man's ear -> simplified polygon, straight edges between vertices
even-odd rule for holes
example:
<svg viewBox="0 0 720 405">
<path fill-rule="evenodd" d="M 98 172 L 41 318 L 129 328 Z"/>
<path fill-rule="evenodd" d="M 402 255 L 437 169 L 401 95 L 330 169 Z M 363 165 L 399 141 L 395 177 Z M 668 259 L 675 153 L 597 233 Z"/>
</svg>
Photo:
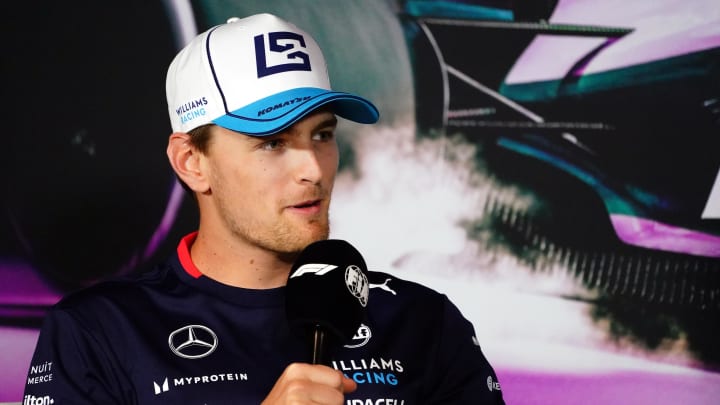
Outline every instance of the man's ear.
<svg viewBox="0 0 720 405">
<path fill-rule="evenodd" d="M 210 186 L 207 180 L 206 173 L 203 172 L 201 162 L 202 154 L 190 144 L 190 135 L 183 133 L 177 132 L 171 134 L 168 141 L 167 154 L 170 163 L 177 176 L 192 190 L 199 193 L 204 193 L 209 190 Z"/>
</svg>

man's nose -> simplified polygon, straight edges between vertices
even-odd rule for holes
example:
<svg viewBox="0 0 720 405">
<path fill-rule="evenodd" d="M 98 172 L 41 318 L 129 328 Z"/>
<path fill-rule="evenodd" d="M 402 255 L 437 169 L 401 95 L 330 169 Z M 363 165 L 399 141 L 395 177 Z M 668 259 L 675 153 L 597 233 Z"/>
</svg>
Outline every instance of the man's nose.
<svg viewBox="0 0 720 405">
<path fill-rule="evenodd" d="M 295 173 L 297 181 L 301 183 L 306 183 L 317 184 L 321 181 L 323 174 L 323 170 L 320 158 L 317 151 L 311 147 L 309 148 L 304 148 L 296 150 L 296 159 Z"/>
</svg>

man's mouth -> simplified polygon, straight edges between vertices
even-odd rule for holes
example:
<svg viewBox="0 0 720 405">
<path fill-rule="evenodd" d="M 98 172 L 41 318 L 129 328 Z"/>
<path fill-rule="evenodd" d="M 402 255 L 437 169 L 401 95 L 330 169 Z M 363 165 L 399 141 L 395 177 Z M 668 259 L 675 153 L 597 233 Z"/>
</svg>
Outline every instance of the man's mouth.
<svg viewBox="0 0 720 405">
<path fill-rule="evenodd" d="M 320 205 L 321 200 L 308 200 L 310 201 L 305 201 L 298 204 L 291 206 L 294 208 L 300 209 L 316 207 Z"/>
</svg>

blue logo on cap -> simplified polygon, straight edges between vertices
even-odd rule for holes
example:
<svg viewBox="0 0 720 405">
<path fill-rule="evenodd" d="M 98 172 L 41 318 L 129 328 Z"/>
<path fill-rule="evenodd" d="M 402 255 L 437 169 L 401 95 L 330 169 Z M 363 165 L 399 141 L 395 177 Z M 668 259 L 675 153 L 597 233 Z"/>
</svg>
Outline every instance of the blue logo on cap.
<svg viewBox="0 0 720 405">
<path fill-rule="evenodd" d="M 268 35 L 269 47 L 269 52 L 285 54 L 285 59 L 290 60 L 301 60 L 269 66 L 267 64 L 266 51 L 264 39 L 264 35 L 258 35 L 254 37 L 257 71 L 258 78 L 289 71 L 311 71 L 309 55 L 298 49 L 306 48 L 305 41 L 302 35 L 292 32 L 271 32 L 266 35 Z M 282 45 L 279 41 L 283 41 Z"/>
</svg>

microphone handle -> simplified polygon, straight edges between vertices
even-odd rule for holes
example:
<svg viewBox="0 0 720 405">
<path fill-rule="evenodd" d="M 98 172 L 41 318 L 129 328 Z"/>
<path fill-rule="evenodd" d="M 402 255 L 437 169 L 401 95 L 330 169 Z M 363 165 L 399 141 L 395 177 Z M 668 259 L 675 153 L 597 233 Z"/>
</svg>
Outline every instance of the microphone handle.
<svg viewBox="0 0 720 405">
<path fill-rule="evenodd" d="M 325 334 L 325 330 L 321 326 L 316 324 L 314 329 L 313 338 L 313 343 L 312 364 L 325 364 L 325 347 L 326 345 L 325 341 L 326 337 Z"/>
</svg>

